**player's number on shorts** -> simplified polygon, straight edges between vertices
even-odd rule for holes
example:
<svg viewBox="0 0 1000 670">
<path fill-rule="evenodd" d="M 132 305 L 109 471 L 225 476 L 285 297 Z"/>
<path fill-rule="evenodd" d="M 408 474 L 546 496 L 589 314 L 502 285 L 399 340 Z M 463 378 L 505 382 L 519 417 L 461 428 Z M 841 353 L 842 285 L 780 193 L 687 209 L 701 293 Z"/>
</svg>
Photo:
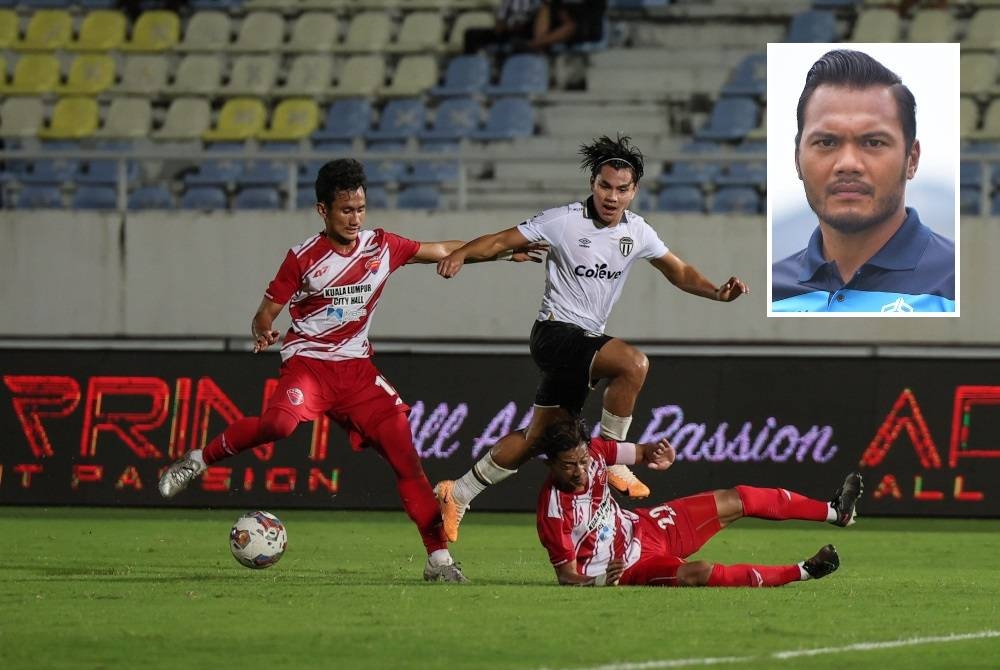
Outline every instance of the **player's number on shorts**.
<svg viewBox="0 0 1000 670">
<path fill-rule="evenodd" d="M 383 377 L 380 375 L 375 376 L 375 384 L 382 389 L 389 395 L 395 397 L 395 405 L 401 405 L 402 401 L 394 387 Z"/>
<path fill-rule="evenodd" d="M 674 510 L 668 505 L 662 505 L 650 509 L 648 513 L 650 517 L 657 520 L 657 524 L 661 529 L 665 530 L 668 525 L 675 525 L 674 517 L 676 514 Z"/>
</svg>

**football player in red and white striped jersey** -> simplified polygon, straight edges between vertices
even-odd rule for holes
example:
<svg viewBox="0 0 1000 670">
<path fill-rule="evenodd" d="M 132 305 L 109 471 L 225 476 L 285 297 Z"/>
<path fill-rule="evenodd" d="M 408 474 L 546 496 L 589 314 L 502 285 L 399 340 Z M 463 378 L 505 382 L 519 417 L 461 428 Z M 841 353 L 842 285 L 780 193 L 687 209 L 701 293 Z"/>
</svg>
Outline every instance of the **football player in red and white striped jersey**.
<svg viewBox="0 0 1000 670">
<path fill-rule="evenodd" d="M 654 444 L 634 444 L 589 437 L 582 420 L 562 420 L 550 426 L 535 445 L 546 456 L 549 474 L 537 502 L 537 527 L 540 540 L 546 549 L 561 585 L 772 586 L 829 575 L 839 567 L 839 557 L 833 545 L 825 545 L 815 556 L 799 563 L 779 566 L 714 564 L 706 561 L 686 562 L 686 558 L 700 549 L 717 532 L 740 517 L 826 521 L 843 527 L 854 522 L 856 502 L 863 491 L 861 476 L 852 472 L 828 504 L 784 489 L 743 486 L 685 497 L 653 507 L 623 511 L 610 493 L 606 476 L 609 463 L 644 464 L 662 470 L 671 467 L 676 453 L 666 438 Z"/>
<path fill-rule="evenodd" d="M 203 449 L 195 449 L 169 467 L 158 484 L 162 496 L 172 498 L 213 463 L 252 448 L 289 436 L 299 424 L 327 414 L 347 431 L 353 448 L 372 447 L 388 462 L 396 475 L 398 491 L 407 513 L 417 526 L 429 555 L 424 571 L 425 580 L 467 581 L 448 551 L 439 508 L 414 446 L 406 414 L 410 409 L 370 360 L 372 349 L 368 339 L 369 323 L 390 275 L 407 263 L 436 263 L 464 243 L 460 241 L 418 242 L 380 229 L 366 230 L 366 178 L 361 163 L 352 159 L 337 159 L 322 166 L 316 180 L 317 211 L 324 222 L 324 230 L 291 248 L 267 289 L 251 324 L 255 354 L 276 343 L 281 335 L 272 324 L 287 303 L 292 322 L 281 348 L 282 362 L 278 385 L 261 417 L 246 417 L 233 423 Z M 513 261 L 542 261 L 537 253 L 544 245 L 534 245 L 508 256 Z"/>
</svg>

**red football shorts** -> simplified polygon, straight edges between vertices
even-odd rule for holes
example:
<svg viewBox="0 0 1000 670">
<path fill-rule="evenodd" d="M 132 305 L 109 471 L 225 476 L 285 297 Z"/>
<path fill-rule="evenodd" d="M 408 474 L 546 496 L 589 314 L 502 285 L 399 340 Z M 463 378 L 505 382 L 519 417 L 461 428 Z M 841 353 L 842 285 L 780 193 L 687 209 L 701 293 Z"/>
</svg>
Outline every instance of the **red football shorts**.
<svg viewBox="0 0 1000 670">
<path fill-rule="evenodd" d="M 340 361 L 329 361 L 295 355 L 281 365 L 278 384 L 267 407 L 292 413 L 301 422 L 313 420 L 325 413 L 348 432 L 352 448 L 360 451 L 380 423 L 395 413 L 408 413 L 410 409 L 402 400 L 369 359 L 352 359 Z"/>
</svg>

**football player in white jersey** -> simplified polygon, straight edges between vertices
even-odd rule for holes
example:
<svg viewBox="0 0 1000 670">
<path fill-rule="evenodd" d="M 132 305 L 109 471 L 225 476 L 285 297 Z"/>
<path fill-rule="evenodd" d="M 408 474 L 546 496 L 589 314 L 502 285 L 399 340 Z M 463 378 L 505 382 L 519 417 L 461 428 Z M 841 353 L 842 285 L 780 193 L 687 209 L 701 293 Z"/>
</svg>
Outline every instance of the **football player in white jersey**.
<svg viewBox="0 0 1000 670">
<path fill-rule="evenodd" d="M 532 455 L 532 445 L 549 423 L 580 414 L 588 392 L 599 379 L 607 379 L 600 428 L 602 437 L 625 440 L 638 394 L 648 371 L 648 359 L 639 349 L 603 331 L 634 262 L 644 258 L 675 287 L 705 299 L 729 302 L 748 292 L 747 284 L 734 275 L 718 287 L 667 248 L 654 229 L 628 207 L 636 195 L 643 172 L 643 156 L 627 136 L 601 137 L 580 148 L 582 167 L 590 173 L 591 196 L 585 201 L 545 210 L 517 226 L 472 240 L 438 262 L 438 274 L 446 278 L 454 277 L 467 262 L 490 258 L 533 242 L 547 242 L 546 279 L 541 308 L 531 333 L 531 354 L 542 375 L 534 402 L 534 413 L 526 432 L 517 431 L 504 437 L 464 475 L 455 481 L 442 481 L 435 487 L 450 542 L 457 540 L 459 524 L 473 498 L 488 487 L 514 474 Z M 649 496 L 649 489 L 623 464 L 608 473 L 613 488 L 636 499 Z"/>
</svg>

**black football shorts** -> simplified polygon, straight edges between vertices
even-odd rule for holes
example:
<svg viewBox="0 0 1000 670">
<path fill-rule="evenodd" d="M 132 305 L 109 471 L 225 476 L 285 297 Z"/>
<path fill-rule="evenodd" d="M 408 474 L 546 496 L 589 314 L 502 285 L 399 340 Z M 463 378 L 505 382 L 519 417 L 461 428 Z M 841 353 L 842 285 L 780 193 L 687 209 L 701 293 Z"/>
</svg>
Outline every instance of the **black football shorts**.
<svg viewBox="0 0 1000 670">
<path fill-rule="evenodd" d="M 597 380 L 590 377 L 590 369 L 595 355 L 612 337 L 608 335 L 589 332 L 575 325 L 559 321 L 539 320 L 533 326 L 530 338 L 530 353 L 541 374 L 541 379 L 536 391 L 535 405 L 542 407 L 562 407 L 575 416 L 579 415 L 588 394 Z"/>
</svg>

